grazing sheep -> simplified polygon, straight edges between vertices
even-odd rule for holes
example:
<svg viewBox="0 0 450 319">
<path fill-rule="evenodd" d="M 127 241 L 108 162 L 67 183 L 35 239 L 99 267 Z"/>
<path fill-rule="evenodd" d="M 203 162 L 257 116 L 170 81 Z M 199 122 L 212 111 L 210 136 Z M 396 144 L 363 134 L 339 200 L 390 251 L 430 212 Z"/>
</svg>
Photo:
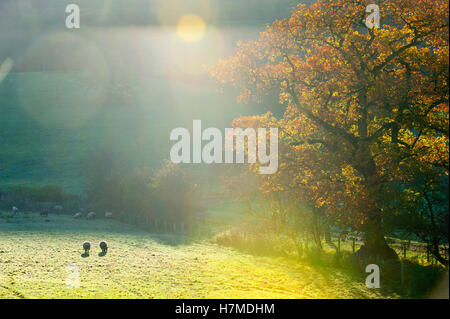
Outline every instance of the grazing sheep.
<svg viewBox="0 0 450 319">
<path fill-rule="evenodd" d="M 85 252 L 85 254 L 89 254 L 90 249 L 91 245 L 90 242 L 87 241 L 83 243 L 83 248 Z"/>
<path fill-rule="evenodd" d="M 48 217 L 48 211 L 46 210 L 44 210 L 40 212 L 40 216 L 44 217 Z"/>
<path fill-rule="evenodd" d="M 102 253 L 106 253 L 108 248 L 106 241 L 101 241 L 99 245 L 102 251 Z"/>
<path fill-rule="evenodd" d="M 63 206 L 57 205 L 56 204 L 53 208 L 56 213 L 58 214 L 62 213 L 63 210 Z"/>
<path fill-rule="evenodd" d="M 86 218 L 89 219 L 94 219 L 96 217 L 96 213 L 94 212 L 90 212 L 88 213 Z"/>
<path fill-rule="evenodd" d="M 13 206 L 12 209 L 13 214 L 15 215 L 19 214 L 19 209 L 17 207 Z"/>
<path fill-rule="evenodd" d="M 78 219 L 82 217 L 82 214 L 83 213 L 80 212 L 76 213 L 73 217 L 73 218 Z"/>
<path fill-rule="evenodd" d="M 110 212 L 105 212 L 105 218 L 112 218 L 113 214 Z"/>
</svg>

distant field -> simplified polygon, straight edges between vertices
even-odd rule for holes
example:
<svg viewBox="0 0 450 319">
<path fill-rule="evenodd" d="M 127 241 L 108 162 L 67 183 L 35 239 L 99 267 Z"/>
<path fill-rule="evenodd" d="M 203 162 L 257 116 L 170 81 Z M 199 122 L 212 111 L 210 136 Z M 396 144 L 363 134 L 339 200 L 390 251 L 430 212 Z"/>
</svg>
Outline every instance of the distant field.
<svg viewBox="0 0 450 319">
<path fill-rule="evenodd" d="M 0 85 L 0 189 L 20 185 L 37 185 L 52 184 L 62 186 L 70 192 L 79 194 L 82 190 L 83 165 L 88 151 L 100 147 L 106 147 L 126 160 L 125 164 L 131 167 L 158 167 L 164 159 L 168 159 L 172 143 L 169 139 L 171 130 L 177 127 L 192 129 L 192 119 L 201 119 L 205 125 L 216 127 L 228 127 L 234 117 L 249 112 L 250 108 L 244 110 L 236 105 L 234 99 L 218 95 L 211 79 L 202 84 L 200 90 L 192 79 L 174 79 L 133 74 L 127 79 L 116 80 L 116 83 L 96 86 L 77 73 L 35 72 L 11 72 Z"/>
<path fill-rule="evenodd" d="M 26 213 L 21 217 L 8 217 L 9 213 L 3 212 L 0 219 L 0 298 L 383 298 L 396 296 L 384 295 L 378 290 L 365 288 L 364 283 L 349 277 L 338 270 L 318 270 L 306 264 L 280 258 L 255 256 L 242 253 L 204 241 L 194 241 L 182 236 L 156 235 L 140 231 L 131 226 L 111 220 L 75 220 L 68 216 L 57 216 L 41 217 L 33 213 Z M 81 288 L 66 288 L 67 265 L 76 265 L 80 271 Z M 104 257 L 99 256 L 98 242 L 103 239 L 108 242 L 110 249 Z M 82 243 L 88 239 L 93 245 L 90 256 L 83 258 Z"/>
<path fill-rule="evenodd" d="M 33 185 L 54 184 L 62 186 L 72 192 L 80 192 L 83 163 L 89 150 L 101 146 L 126 155 L 131 164 L 139 164 L 149 166 L 154 165 L 167 155 L 170 127 L 163 122 L 155 123 L 152 107 L 160 106 L 161 97 L 154 95 L 152 91 L 148 91 L 149 97 L 142 98 L 152 101 L 146 110 L 135 106 L 131 111 L 124 103 L 121 94 L 112 87 L 104 88 L 93 88 L 83 82 L 77 74 L 69 74 L 45 72 L 26 72 L 22 73 L 11 73 L 0 85 L 0 187 L 7 187 L 13 185 Z M 148 83 L 160 88 L 165 85 L 165 81 L 148 79 Z"/>
</svg>

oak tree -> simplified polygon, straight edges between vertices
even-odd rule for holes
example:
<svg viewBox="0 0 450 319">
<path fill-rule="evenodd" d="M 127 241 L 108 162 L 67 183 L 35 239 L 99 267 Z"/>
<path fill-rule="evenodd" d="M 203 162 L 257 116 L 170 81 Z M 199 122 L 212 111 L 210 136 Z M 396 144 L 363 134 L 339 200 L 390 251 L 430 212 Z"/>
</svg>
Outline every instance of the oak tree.
<svg viewBox="0 0 450 319">
<path fill-rule="evenodd" d="M 235 55 L 222 60 L 211 69 L 211 75 L 222 85 L 232 84 L 240 90 L 238 101 L 245 103 L 252 101 L 261 102 L 265 96 L 275 92 L 287 110 L 282 118 L 276 118 L 270 113 L 236 119 L 233 124 L 240 127 L 278 127 L 280 136 L 279 159 L 280 166 L 276 174 L 259 177 L 262 192 L 290 191 L 295 199 L 309 202 L 324 209 L 344 224 L 350 224 L 365 231 L 366 251 L 371 255 L 397 257 L 385 242 L 383 220 L 390 212 L 387 200 L 392 197 L 392 183 L 405 183 L 418 171 L 436 170 L 439 174 L 448 175 L 448 81 L 449 45 L 448 2 L 444 0 L 401 0 L 379 1 L 381 28 L 366 28 L 366 7 L 372 1 L 362 0 L 318 0 L 310 5 L 299 4 L 288 18 L 277 20 L 260 33 L 259 39 L 239 43 Z"/>
</svg>

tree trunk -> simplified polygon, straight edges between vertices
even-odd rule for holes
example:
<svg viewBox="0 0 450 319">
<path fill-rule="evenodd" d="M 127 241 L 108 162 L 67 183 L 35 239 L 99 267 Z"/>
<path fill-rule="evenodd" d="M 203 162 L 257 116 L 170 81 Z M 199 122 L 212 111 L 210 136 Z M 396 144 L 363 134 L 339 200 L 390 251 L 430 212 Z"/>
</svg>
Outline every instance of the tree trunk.
<svg viewBox="0 0 450 319">
<path fill-rule="evenodd" d="M 379 258 L 395 260 L 398 260 L 398 256 L 394 249 L 389 247 L 384 237 L 384 233 L 381 219 L 382 213 L 378 205 L 381 200 L 382 200 L 379 195 L 383 186 L 378 175 L 375 162 L 371 155 L 369 145 L 365 144 L 359 149 L 360 153 L 359 163 L 354 163 L 355 167 L 362 173 L 365 178 L 365 186 L 367 194 L 369 194 L 367 218 L 365 225 L 365 244 L 360 249 L 368 257 L 375 257 L 377 261 Z"/>
<path fill-rule="evenodd" d="M 324 233 L 325 239 L 327 243 L 331 243 L 332 239 L 331 238 L 331 234 L 330 227 L 327 221 L 325 221 L 324 226 Z"/>
<path fill-rule="evenodd" d="M 398 256 L 394 249 L 391 248 L 386 242 L 382 228 L 381 221 L 379 215 L 377 216 L 372 216 L 367 224 L 365 235 L 365 252 L 368 257 L 372 257 L 388 259 L 398 259 Z"/>
<path fill-rule="evenodd" d="M 317 214 L 314 213 L 312 219 L 313 226 L 312 229 L 313 238 L 318 249 L 319 248 L 320 250 L 324 249 L 322 247 L 320 234 L 319 223 Z"/>
<path fill-rule="evenodd" d="M 445 266 L 448 266 L 449 262 L 448 260 L 444 259 L 440 253 L 439 248 L 439 243 L 435 241 L 435 242 L 432 243 L 431 248 L 431 252 L 440 263 Z"/>
<path fill-rule="evenodd" d="M 431 252 L 442 265 L 447 266 L 448 266 L 448 260 L 445 260 L 441 255 L 439 249 L 439 241 L 437 237 L 435 236 L 436 228 L 437 228 L 435 222 L 434 215 L 434 211 L 432 203 L 426 191 L 424 191 L 423 194 L 428 206 L 430 213 L 430 220 L 433 231 L 431 247 Z"/>
</svg>

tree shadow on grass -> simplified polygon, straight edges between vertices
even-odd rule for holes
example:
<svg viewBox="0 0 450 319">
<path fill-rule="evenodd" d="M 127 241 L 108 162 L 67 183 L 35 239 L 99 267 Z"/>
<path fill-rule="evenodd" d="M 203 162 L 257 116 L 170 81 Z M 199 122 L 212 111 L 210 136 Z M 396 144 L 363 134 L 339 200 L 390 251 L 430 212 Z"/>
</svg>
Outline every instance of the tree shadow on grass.
<svg viewBox="0 0 450 319">
<path fill-rule="evenodd" d="M 347 281 L 352 284 L 346 286 L 347 291 L 360 298 L 364 299 L 369 298 L 373 298 L 373 294 L 369 294 L 368 290 L 364 289 L 366 279 L 369 273 L 365 272 L 365 264 L 370 264 L 370 262 L 365 262 L 362 267 L 353 254 L 346 252 L 338 254 L 327 252 L 319 251 L 307 257 L 306 261 L 325 278 L 328 282 L 332 282 L 336 280 L 344 282 Z M 402 297 L 401 294 L 396 287 L 395 281 L 391 278 L 382 278 L 383 285 L 376 291 L 380 292 L 380 297 L 390 297 L 395 298 Z"/>
<path fill-rule="evenodd" d="M 89 253 L 86 252 L 82 254 L 81 255 L 82 258 L 86 258 L 89 257 Z"/>
<path fill-rule="evenodd" d="M 107 251 L 103 251 L 98 254 L 99 257 L 104 257 L 107 253 Z"/>
<path fill-rule="evenodd" d="M 171 246 L 179 246 L 190 245 L 196 242 L 211 238 L 211 236 L 201 236 L 203 237 L 198 236 L 179 233 L 149 233 L 149 237 L 156 242 L 160 244 Z"/>
</svg>

